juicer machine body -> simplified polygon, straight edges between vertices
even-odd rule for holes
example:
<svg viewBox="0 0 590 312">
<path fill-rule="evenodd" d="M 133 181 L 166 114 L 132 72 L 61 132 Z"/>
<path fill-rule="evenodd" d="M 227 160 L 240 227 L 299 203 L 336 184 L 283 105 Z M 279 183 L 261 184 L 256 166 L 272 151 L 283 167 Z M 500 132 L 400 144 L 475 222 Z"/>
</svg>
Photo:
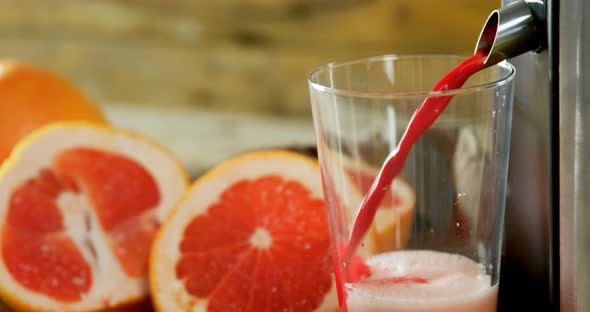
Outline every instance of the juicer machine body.
<svg viewBox="0 0 590 312">
<path fill-rule="evenodd" d="M 539 49 L 508 59 L 516 68 L 515 93 L 505 221 L 504 246 L 501 274 L 499 311 L 548 311 L 581 312 L 590 311 L 590 1 L 578 0 L 560 0 L 526 1 L 535 18 L 543 44 Z M 503 8 L 514 5 L 513 0 L 503 0 Z"/>
</svg>

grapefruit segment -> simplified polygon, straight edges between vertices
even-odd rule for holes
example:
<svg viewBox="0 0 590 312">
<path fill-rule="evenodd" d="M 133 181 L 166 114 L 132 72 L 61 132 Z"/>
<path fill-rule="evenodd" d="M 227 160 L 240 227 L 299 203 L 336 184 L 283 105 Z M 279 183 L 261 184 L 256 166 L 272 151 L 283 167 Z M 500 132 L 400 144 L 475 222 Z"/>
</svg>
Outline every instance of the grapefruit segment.
<svg viewBox="0 0 590 312">
<path fill-rule="evenodd" d="M 184 254 L 181 259 L 177 262 L 176 269 L 176 275 L 179 280 L 183 280 L 188 293 L 196 297 L 205 297 L 215 289 L 217 285 L 229 272 L 233 271 L 245 252 L 249 250 L 247 245 L 239 245 L 231 246 L 232 245 L 205 252 Z"/>
<path fill-rule="evenodd" d="M 156 207 L 160 200 L 160 195 L 158 187 L 154 179 L 147 170 L 135 161 L 122 155 L 89 148 L 72 148 L 61 153 L 55 158 L 54 166 L 58 171 L 71 177 L 81 183 L 92 200 L 98 217 L 103 228 L 108 231 L 117 225 L 139 215 L 147 210 Z"/>
<path fill-rule="evenodd" d="M 3 245 L 4 260 L 8 270 L 14 278 L 25 287 L 36 292 L 42 293 L 61 301 L 68 302 L 80 300 L 82 294 L 88 291 L 92 283 L 92 275 L 90 267 L 70 238 L 61 233 L 47 234 L 37 232 L 19 231 L 20 229 L 7 225 L 2 233 L 6 241 Z"/>
<path fill-rule="evenodd" d="M 92 282 L 90 268 L 70 238 L 63 234 L 65 230 L 56 200 L 61 192 L 67 190 L 50 170 L 44 168 L 39 171 L 39 175 L 28 180 L 15 190 L 9 200 L 6 224 L 2 232 L 3 239 L 2 252 L 7 269 L 17 281 L 29 289 L 49 295 L 63 301 L 74 301 L 80 299 L 82 293 L 88 291 Z"/>
<path fill-rule="evenodd" d="M 158 232 L 150 259 L 150 284 L 156 308 L 160 311 L 315 311 L 337 307 L 334 295 L 329 235 L 317 161 L 294 153 L 279 150 L 248 154 L 227 162 L 212 170 L 197 181 Z"/>
<path fill-rule="evenodd" d="M 64 188 L 57 181 L 52 173 L 46 169 L 42 169 L 39 176 L 28 180 L 14 191 L 10 197 L 8 213 L 6 219 L 7 224 L 29 231 L 42 233 L 58 231 L 63 229 L 62 217 L 55 202 L 57 196 Z"/>
<path fill-rule="evenodd" d="M 125 272 L 132 277 L 141 277 L 147 275 L 149 259 L 149 253 L 151 248 L 151 244 L 160 225 L 159 221 L 149 214 L 139 218 L 131 219 L 124 223 L 119 224 L 110 231 L 108 235 L 111 248 Z"/>
<path fill-rule="evenodd" d="M 177 161 L 158 146 L 134 134 L 84 123 L 65 123 L 48 126 L 35 132 L 18 146 L 0 171 L 0 296 L 10 305 L 23 310 L 54 311 L 84 311 L 107 310 L 142 300 L 147 296 L 147 274 L 149 253 L 154 236 L 162 220 L 187 188 L 186 173 L 177 165 Z"/>
</svg>

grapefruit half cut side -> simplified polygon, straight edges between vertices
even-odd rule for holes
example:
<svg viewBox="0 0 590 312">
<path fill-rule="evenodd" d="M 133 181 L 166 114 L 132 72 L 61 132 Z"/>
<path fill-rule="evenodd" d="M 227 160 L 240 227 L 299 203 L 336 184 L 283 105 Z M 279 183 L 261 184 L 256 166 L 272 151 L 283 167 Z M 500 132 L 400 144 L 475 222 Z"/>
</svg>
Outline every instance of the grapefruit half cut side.
<svg viewBox="0 0 590 312">
<path fill-rule="evenodd" d="M 179 205 L 165 222 L 157 234 L 150 260 L 150 284 L 156 309 L 160 311 L 298 311 L 334 311 L 337 306 L 330 253 L 330 240 L 318 164 L 316 160 L 293 152 L 273 150 L 250 153 L 228 161 L 213 169 L 196 181 Z"/>
<path fill-rule="evenodd" d="M 157 229 L 188 187 L 187 174 L 172 155 L 160 147 L 139 135 L 87 123 L 57 123 L 42 128 L 34 132 L 18 145 L 0 170 L 0 297 L 9 305 L 19 311 L 107 311 L 148 303 L 148 262 L 151 245 Z"/>
<path fill-rule="evenodd" d="M 373 237 L 375 252 L 376 253 L 401 249 L 405 247 L 410 235 L 415 203 L 415 194 L 412 188 L 403 178 L 398 176 L 394 180 L 376 212 L 373 223 L 371 227 Z M 374 181 L 378 174 L 379 170 L 360 160 L 345 159 L 344 166 L 353 183 L 359 190 L 363 196 L 369 191 Z"/>
</svg>

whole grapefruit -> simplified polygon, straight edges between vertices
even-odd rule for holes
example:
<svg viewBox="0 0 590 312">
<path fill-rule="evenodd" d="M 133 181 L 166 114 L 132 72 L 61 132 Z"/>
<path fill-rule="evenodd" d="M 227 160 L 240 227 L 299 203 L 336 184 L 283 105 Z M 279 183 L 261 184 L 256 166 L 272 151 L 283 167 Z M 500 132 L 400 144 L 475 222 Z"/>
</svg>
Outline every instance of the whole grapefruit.
<svg viewBox="0 0 590 312">
<path fill-rule="evenodd" d="M 16 60 L 2 60 L 0 64 L 0 164 L 5 160 L 16 143 L 35 129 L 54 121 L 79 120 L 91 121 L 101 123 L 106 123 L 106 119 L 96 104 L 86 97 L 75 87 L 62 78 L 51 72 Z"/>
</svg>

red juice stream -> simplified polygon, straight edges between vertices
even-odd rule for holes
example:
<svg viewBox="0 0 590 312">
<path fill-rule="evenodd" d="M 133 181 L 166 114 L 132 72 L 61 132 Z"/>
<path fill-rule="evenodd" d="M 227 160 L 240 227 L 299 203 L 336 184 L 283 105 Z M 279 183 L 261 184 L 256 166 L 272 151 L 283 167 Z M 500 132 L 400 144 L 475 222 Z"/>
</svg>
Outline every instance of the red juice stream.
<svg viewBox="0 0 590 312">
<path fill-rule="evenodd" d="M 454 96 L 432 96 L 427 98 L 417 109 L 411 119 L 396 149 L 389 154 L 370 189 L 364 198 L 354 223 L 349 242 L 344 246 L 344 261 L 348 266 L 347 282 L 354 282 L 370 274 L 370 270 L 361 258 L 355 255 L 355 251 L 371 225 L 379 205 L 388 191 L 393 180 L 400 172 L 413 145 L 430 126 L 437 120 L 453 97 Z M 440 91 L 460 88 L 468 78 L 483 68 L 487 55 L 486 51 L 481 50 L 465 60 L 443 77 L 431 91 Z M 340 298 L 345 298 L 345 294 L 340 292 Z"/>
</svg>

